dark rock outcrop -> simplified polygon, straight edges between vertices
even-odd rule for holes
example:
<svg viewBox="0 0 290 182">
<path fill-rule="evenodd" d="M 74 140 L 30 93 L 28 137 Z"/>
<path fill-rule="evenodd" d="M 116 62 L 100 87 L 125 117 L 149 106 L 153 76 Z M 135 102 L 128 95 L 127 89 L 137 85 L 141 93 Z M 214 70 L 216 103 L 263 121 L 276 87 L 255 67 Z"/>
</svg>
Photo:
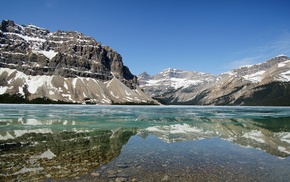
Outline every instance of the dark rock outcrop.
<svg viewBox="0 0 290 182">
<path fill-rule="evenodd" d="M 122 56 L 108 46 L 103 46 L 92 38 L 78 32 L 72 32 L 60 31 L 54 32 L 31 25 L 23 26 L 15 24 L 12 20 L 4 20 L 0 26 L 1 34 L 1 54 L 0 67 L 7 68 L 16 69 L 29 75 L 59 75 L 67 78 L 77 76 L 95 78 L 101 80 L 111 80 L 114 76 L 131 88 L 134 88 L 137 83 L 137 77 L 131 73 L 129 69 L 123 65 Z"/>
<path fill-rule="evenodd" d="M 18 100 L 25 103 L 30 103 L 42 98 L 42 102 L 48 102 L 55 103 L 63 102 L 101 104 L 124 103 L 141 104 L 154 102 L 151 98 L 144 94 L 138 86 L 138 81 L 136 76 L 131 73 L 128 67 L 124 66 L 121 55 L 108 46 L 104 46 L 92 38 L 78 32 L 72 31 L 61 31 L 51 32 L 48 30 L 31 25 L 19 25 L 10 20 L 5 20 L 1 22 L 0 31 L 0 93 L 3 103 L 13 102 L 19 98 Z"/>
</svg>

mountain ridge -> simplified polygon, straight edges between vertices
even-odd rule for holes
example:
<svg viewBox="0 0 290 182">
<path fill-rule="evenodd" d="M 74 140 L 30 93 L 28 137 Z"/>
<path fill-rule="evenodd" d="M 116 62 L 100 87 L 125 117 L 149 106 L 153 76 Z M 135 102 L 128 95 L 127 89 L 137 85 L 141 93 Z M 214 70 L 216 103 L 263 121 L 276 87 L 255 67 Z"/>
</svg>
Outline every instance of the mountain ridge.
<svg viewBox="0 0 290 182">
<path fill-rule="evenodd" d="M 14 41 L 17 44 L 13 47 L 2 46 L 2 59 L 5 60 L 1 62 L 2 66 L 8 66 L 7 63 L 11 67 L 19 62 L 14 61 L 10 62 L 9 57 L 5 57 L 7 52 L 9 54 L 13 53 L 24 56 L 27 55 L 31 62 L 36 61 L 41 65 L 31 64 L 27 61 L 25 63 L 30 66 L 38 67 L 42 67 L 46 66 L 47 70 L 42 70 L 42 74 L 46 73 L 51 75 L 55 72 L 65 77 L 69 77 L 73 75 L 89 77 L 95 77 L 99 79 L 111 79 L 113 75 L 121 79 L 133 79 L 134 77 L 128 69 L 123 64 L 121 55 L 109 47 L 102 45 L 91 37 L 86 36 L 80 32 L 72 31 L 63 31 L 59 30 L 55 32 L 51 32 L 45 29 L 30 25 L 24 26 L 16 24 L 12 21 L 3 21 L 0 27 L 2 32 L 1 43 L 11 45 Z M 93 74 L 93 72 L 100 70 L 104 73 Z M 50 61 L 45 66 L 45 58 Z M 23 61 L 19 55 L 17 61 Z M 28 75 L 33 73 L 27 71 Z M 20 69 L 19 67 L 15 66 L 16 69 Z M 67 70 L 61 70 L 61 68 L 65 69 Z M 77 73 L 74 69 L 78 70 Z"/>
<path fill-rule="evenodd" d="M 288 93 L 290 86 L 290 58 L 284 55 L 280 55 L 259 64 L 244 66 L 216 75 L 191 71 L 186 71 L 175 69 L 166 69 L 160 73 L 152 76 L 148 75 L 145 77 L 139 74 L 138 78 L 140 86 L 146 93 L 164 104 L 178 104 L 201 105 L 290 105 L 290 95 Z M 181 77 L 177 77 L 176 71 L 179 73 L 186 72 L 187 76 Z M 258 92 L 264 96 L 263 98 L 257 94 Z M 167 76 L 171 74 L 171 78 Z M 169 70 L 171 73 L 167 74 Z M 282 95 L 278 97 L 279 94 L 283 94 Z"/>
<path fill-rule="evenodd" d="M 53 101 L 58 101 L 71 103 L 86 103 L 86 102 L 98 104 L 127 103 L 145 103 L 154 102 L 151 98 L 145 95 L 138 86 L 137 77 L 131 73 L 128 67 L 123 64 L 122 56 L 108 46 L 104 46 L 93 38 L 76 31 L 63 31 L 59 30 L 54 32 L 32 25 L 20 25 L 11 20 L 3 20 L 0 27 L 0 95 L 8 94 L 9 96 L 16 95 L 28 101 L 39 98 L 43 98 Z M 108 83 L 116 78 L 119 82 L 114 80 L 115 87 L 110 87 Z M 120 92 L 119 87 L 126 88 L 127 92 Z"/>
</svg>

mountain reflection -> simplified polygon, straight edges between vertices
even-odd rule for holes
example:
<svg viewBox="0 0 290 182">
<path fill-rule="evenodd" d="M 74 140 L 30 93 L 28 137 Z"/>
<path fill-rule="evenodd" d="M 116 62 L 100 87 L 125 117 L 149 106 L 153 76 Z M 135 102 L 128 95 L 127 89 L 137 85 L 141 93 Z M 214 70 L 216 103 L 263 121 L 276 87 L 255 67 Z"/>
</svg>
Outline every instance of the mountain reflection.
<svg viewBox="0 0 290 182">
<path fill-rule="evenodd" d="M 244 147 L 250 147 L 260 149 L 272 155 L 284 158 L 290 156 L 290 118 L 271 118 L 255 119 L 239 118 L 235 119 L 215 118 L 203 118 L 197 117 L 193 119 L 196 122 L 192 123 L 189 122 L 178 124 L 154 126 L 139 130 L 138 134 L 144 138 L 150 135 L 155 135 L 167 143 L 191 140 L 201 140 L 201 139 L 217 137 L 226 140 Z"/>
<path fill-rule="evenodd" d="M 285 158 L 290 156 L 290 108 L 238 107 L 153 107 L 95 106 L 66 106 L 28 105 L 24 107 L 20 105 L 0 105 L 0 181 L 27 181 L 32 180 L 37 181 L 55 179 L 55 180 L 74 179 L 87 175 L 103 164 L 107 163 L 118 157 L 125 149 L 131 152 L 126 159 L 130 159 L 137 149 L 145 151 L 144 155 L 151 155 L 150 151 L 162 144 L 160 151 L 173 151 L 169 153 L 163 152 L 166 159 L 177 155 L 175 150 L 169 150 L 172 142 L 182 150 L 184 145 L 199 144 L 198 146 L 191 146 L 184 149 L 199 147 L 201 151 L 213 150 L 210 147 L 201 148 L 208 140 L 202 139 L 211 139 L 215 142 L 222 140 L 222 149 L 214 149 L 213 158 L 219 158 L 218 153 L 229 150 L 230 143 L 237 144 L 237 149 L 248 147 L 259 149 L 279 158 Z M 147 139 L 142 145 L 141 139 L 122 148 L 130 139 L 135 140 L 132 136 L 137 134 Z M 153 135 L 168 143 L 157 140 L 158 145 L 154 145 L 155 140 L 150 140 L 149 135 Z M 140 165 L 152 167 L 145 158 L 141 160 Z M 207 157 L 197 154 L 195 160 L 204 159 L 206 164 Z M 225 164 L 235 162 L 232 158 L 230 161 L 223 161 Z M 133 162 L 142 157 L 142 151 Z M 192 140 L 200 140 L 195 142 L 180 142 Z M 187 151 L 183 151 L 183 155 L 189 155 Z M 181 156 L 186 159 L 192 156 Z M 142 146 L 147 140 L 148 145 Z M 228 160 L 226 156 L 221 160 Z M 177 163 L 175 169 L 179 169 Z"/>
<path fill-rule="evenodd" d="M 6 140 L 0 140 L 1 171 L 0 176 L 4 181 L 17 180 L 23 181 L 30 180 L 36 180 L 36 181 L 48 178 L 60 179 L 65 178 L 71 178 L 76 177 L 88 172 L 102 164 L 109 162 L 119 155 L 122 147 L 128 141 L 131 136 L 136 134 L 137 130 L 133 128 L 131 129 L 119 129 L 114 131 L 108 130 L 82 131 L 68 131 L 56 132 L 54 133 L 48 130 L 42 130 L 42 132 L 27 132 L 18 137 L 12 137 Z"/>
</svg>

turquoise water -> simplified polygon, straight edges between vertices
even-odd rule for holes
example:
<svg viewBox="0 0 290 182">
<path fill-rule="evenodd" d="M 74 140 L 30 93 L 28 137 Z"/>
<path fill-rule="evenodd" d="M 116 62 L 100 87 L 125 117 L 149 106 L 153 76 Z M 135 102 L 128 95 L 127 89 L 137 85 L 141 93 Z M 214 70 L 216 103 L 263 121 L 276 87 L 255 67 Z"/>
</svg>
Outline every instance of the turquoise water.
<svg viewBox="0 0 290 182">
<path fill-rule="evenodd" d="M 148 181 L 210 181 L 214 180 L 221 181 L 229 180 L 250 181 L 290 181 L 290 108 L 286 107 L 222 107 L 200 106 L 105 106 L 63 105 L 0 105 L 0 146 L 1 166 L 0 177 L 6 181 L 23 180 L 49 181 L 53 180 L 98 181 L 120 180 L 127 181 L 137 180 Z"/>
</svg>

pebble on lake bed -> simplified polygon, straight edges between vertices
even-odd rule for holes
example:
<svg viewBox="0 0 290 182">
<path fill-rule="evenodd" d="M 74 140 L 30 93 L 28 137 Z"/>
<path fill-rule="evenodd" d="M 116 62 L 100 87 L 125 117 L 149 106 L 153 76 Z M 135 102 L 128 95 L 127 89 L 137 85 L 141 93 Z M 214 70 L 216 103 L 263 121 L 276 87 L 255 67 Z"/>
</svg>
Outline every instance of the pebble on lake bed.
<svg viewBox="0 0 290 182">
<path fill-rule="evenodd" d="M 95 177 L 99 177 L 100 175 L 100 173 L 98 172 L 93 172 L 95 173 L 91 173 L 91 176 Z"/>
<path fill-rule="evenodd" d="M 167 175 L 165 175 L 162 179 L 161 181 L 169 181 L 169 176 Z"/>
</svg>

